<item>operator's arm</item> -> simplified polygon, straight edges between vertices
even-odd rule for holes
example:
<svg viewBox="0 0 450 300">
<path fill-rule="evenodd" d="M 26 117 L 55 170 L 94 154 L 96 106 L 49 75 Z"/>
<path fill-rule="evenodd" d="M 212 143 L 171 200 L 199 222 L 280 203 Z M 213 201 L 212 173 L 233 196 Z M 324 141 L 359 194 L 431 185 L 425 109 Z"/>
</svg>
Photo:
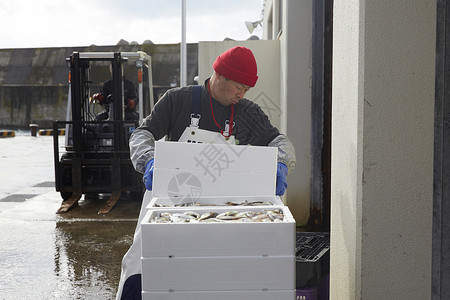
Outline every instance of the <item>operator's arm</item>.
<svg viewBox="0 0 450 300">
<path fill-rule="evenodd" d="M 138 102 L 138 98 L 136 92 L 135 86 L 134 85 L 130 80 L 124 79 L 124 99 L 125 105 L 129 108 L 134 108 L 135 106 Z"/>
<path fill-rule="evenodd" d="M 155 139 L 153 135 L 150 131 L 141 128 L 137 128 L 132 134 L 129 141 L 130 151 L 130 155 L 131 161 L 136 171 L 140 173 L 144 174 L 146 165 L 150 160 L 154 158 Z"/>
<path fill-rule="evenodd" d="M 276 195 L 280 196 L 284 194 L 287 187 L 288 187 L 287 180 L 287 175 L 292 172 L 295 166 L 296 161 L 295 156 L 295 150 L 291 141 L 283 134 L 279 134 L 270 142 L 268 146 L 277 147 L 278 149 L 278 161 L 277 165 L 276 186 Z"/>
<path fill-rule="evenodd" d="M 278 151 L 277 176 L 276 183 L 276 195 L 280 196 L 284 194 L 287 187 L 287 175 L 293 171 L 296 161 L 295 154 L 295 150 L 292 143 L 285 135 L 281 134 L 278 129 L 271 124 L 268 117 L 257 104 L 246 99 L 243 99 L 238 102 L 240 108 L 236 120 L 236 124 L 238 124 L 240 128 L 236 132 L 237 139 L 244 144 L 277 147 Z"/>
<path fill-rule="evenodd" d="M 104 98 L 105 99 L 107 99 L 108 96 L 113 94 L 114 93 L 113 86 L 113 81 L 111 80 L 109 80 L 105 82 L 101 88 L 100 93 Z"/>
<path fill-rule="evenodd" d="M 102 104 L 107 100 L 108 96 L 113 93 L 112 86 L 112 80 L 108 80 L 110 81 L 105 82 L 102 86 L 99 93 L 95 93 L 92 97 L 94 99 L 99 103 Z"/>
<path fill-rule="evenodd" d="M 295 151 L 295 149 L 292 143 L 286 135 L 280 134 L 271 141 L 268 146 L 275 147 L 279 148 L 278 149 L 278 162 L 280 162 L 287 166 L 290 174 L 293 170 L 294 170 L 296 162 Z"/>
<path fill-rule="evenodd" d="M 154 158 L 155 141 L 162 138 L 169 133 L 170 123 L 170 116 L 172 108 L 170 93 L 165 93 L 161 99 L 155 105 L 150 115 L 145 118 L 141 126 L 135 129 L 131 135 L 129 140 L 130 152 L 130 157 L 135 170 L 141 173 L 144 173 L 148 162 Z"/>
<path fill-rule="evenodd" d="M 292 172 L 296 164 L 295 151 L 294 146 L 287 136 L 281 134 L 277 128 L 272 125 L 268 117 L 260 107 L 255 103 L 246 99 L 243 99 L 238 102 L 238 111 L 236 119 L 237 128 L 236 131 L 236 137 L 241 144 L 249 144 L 259 146 L 269 146 L 278 148 L 278 162 L 283 163 L 288 169 L 290 174 Z"/>
<path fill-rule="evenodd" d="M 170 135 L 176 126 L 172 124 L 172 115 L 175 106 L 179 108 L 183 106 L 183 97 L 172 97 L 172 93 L 168 90 L 157 103 L 153 109 L 151 114 L 144 120 L 143 124 L 132 133 L 129 144 L 130 146 L 130 157 L 133 165 L 137 171 L 143 174 L 143 178 L 144 184 L 147 190 L 152 190 L 153 183 L 154 159 L 155 141 Z M 178 127 L 189 124 L 189 116 L 185 121 L 181 120 Z M 177 114 L 177 116 L 173 116 L 173 119 L 177 120 L 181 117 Z M 177 103 L 173 103 L 174 99 L 175 98 L 179 100 Z M 187 117 L 190 114 L 186 113 Z"/>
</svg>

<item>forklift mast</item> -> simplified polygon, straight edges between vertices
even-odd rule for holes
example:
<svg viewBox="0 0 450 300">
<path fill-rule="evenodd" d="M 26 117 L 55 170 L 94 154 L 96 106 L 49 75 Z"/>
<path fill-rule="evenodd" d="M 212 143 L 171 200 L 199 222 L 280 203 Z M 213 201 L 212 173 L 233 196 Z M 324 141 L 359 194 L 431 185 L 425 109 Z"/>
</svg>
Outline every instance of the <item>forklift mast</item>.
<svg viewBox="0 0 450 300">
<path fill-rule="evenodd" d="M 90 63 L 94 61 L 111 61 L 112 69 L 112 76 L 114 93 L 112 114 L 110 114 L 110 121 L 123 121 L 124 117 L 123 102 L 124 104 L 123 93 L 123 89 L 122 62 L 121 53 L 111 53 L 112 57 L 108 58 L 105 56 L 101 58 L 95 56 L 87 58 L 80 57 L 80 53 L 76 52 L 71 55 L 70 60 L 71 83 L 72 113 L 72 121 L 82 121 L 74 123 L 73 136 L 73 140 L 78 142 L 73 142 L 74 154 L 78 155 L 84 151 L 83 147 L 87 143 L 83 143 L 82 130 L 84 122 L 92 121 L 94 117 L 90 108 L 90 85 L 92 82 L 90 79 Z M 116 156 L 124 151 L 127 151 L 127 145 L 124 144 L 123 137 L 123 133 L 118 126 L 114 126 L 114 150 L 113 155 Z"/>
<path fill-rule="evenodd" d="M 148 71 L 149 82 L 147 86 L 150 104 L 152 108 L 151 63 L 150 57 L 144 53 L 126 53 L 126 58 L 119 52 L 90 52 L 84 53 L 74 52 L 67 61 L 70 67 L 70 79 L 69 103 L 68 107 L 71 111 L 71 120 L 54 122 L 54 144 L 55 182 L 56 190 L 60 191 L 63 201 L 57 213 L 63 213 L 70 209 L 80 199 L 83 194 L 96 197 L 100 194 L 110 194 L 109 199 L 99 213 L 108 213 L 120 197 L 124 197 L 128 193 L 137 200 L 142 200 L 144 189 L 142 182 L 142 175 L 136 172 L 131 163 L 128 144 L 129 137 L 138 124 L 138 120 L 125 120 L 124 107 L 124 87 L 123 64 L 130 57 L 141 61 L 135 65 L 140 73 L 145 66 Z M 99 61 L 107 62 L 111 65 L 113 88 L 113 94 L 101 103 L 108 115 L 108 119 L 98 119 L 94 108 L 96 107 L 91 97 L 91 86 L 93 82 L 90 77 L 90 70 L 94 62 Z M 63 126 L 67 127 L 65 153 L 60 153 L 57 134 L 58 129 Z M 145 102 L 141 98 L 138 104 L 144 107 Z M 140 120 L 144 110 L 140 108 Z M 141 80 L 138 87 L 142 90 Z"/>
</svg>

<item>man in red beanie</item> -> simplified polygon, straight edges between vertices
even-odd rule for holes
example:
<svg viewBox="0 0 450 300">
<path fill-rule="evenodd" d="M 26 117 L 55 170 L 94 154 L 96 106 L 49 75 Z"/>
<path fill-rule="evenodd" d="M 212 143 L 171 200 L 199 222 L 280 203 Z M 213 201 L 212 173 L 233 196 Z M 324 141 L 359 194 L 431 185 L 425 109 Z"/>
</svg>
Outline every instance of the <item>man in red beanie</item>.
<svg viewBox="0 0 450 300">
<path fill-rule="evenodd" d="M 271 124 L 267 116 L 258 105 L 244 97 L 246 92 L 256 84 L 258 78 L 257 73 L 257 64 L 253 54 L 250 49 L 243 47 L 233 47 L 218 56 L 213 65 L 214 72 L 211 77 L 206 80 L 202 86 L 192 86 L 170 89 L 159 99 L 152 112 L 144 121 L 142 125 L 133 132 L 130 138 L 130 156 L 135 169 L 142 174 L 146 188 L 152 191 L 155 141 L 167 136 L 170 141 L 186 141 L 193 138 L 191 134 L 194 129 L 197 133 L 198 142 L 213 142 L 219 140 L 225 143 L 244 145 L 269 146 L 278 147 L 278 158 L 276 194 L 283 195 L 287 186 L 286 175 L 294 169 L 296 161 L 294 148 L 290 140 Z M 116 299 L 141 299 L 140 272 L 140 227 L 138 222 L 133 244 L 124 257 L 122 263 L 122 274 Z M 145 209 L 141 209 L 140 222 L 145 214 Z M 142 207 L 147 205 L 143 202 Z"/>
</svg>

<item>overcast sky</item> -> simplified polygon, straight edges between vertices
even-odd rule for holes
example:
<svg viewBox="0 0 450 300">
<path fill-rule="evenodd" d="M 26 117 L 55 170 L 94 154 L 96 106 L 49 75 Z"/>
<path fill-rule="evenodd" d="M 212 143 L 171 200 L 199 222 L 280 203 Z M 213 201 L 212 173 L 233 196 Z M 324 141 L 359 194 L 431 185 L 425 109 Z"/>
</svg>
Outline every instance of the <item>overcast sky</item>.
<svg viewBox="0 0 450 300">
<path fill-rule="evenodd" d="M 71 0 L 0 0 L 0 48 L 37 48 L 99 45 L 115 45 L 121 38 L 129 42 L 135 41 L 140 44 L 147 40 L 151 40 L 154 44 L 181 43 L 181 0 Z M 221 41 L 226 38 L 237 40 L 245 40 L 251 36 L 243 22 L 248 21 L 256 21 L 261 20 L 264 0 L 186 0 L 186 39 L 188 43 L 195 43 L 199 41 Z M 262 38 L 262 30 L 259 26 L 252 34 Z"/>
</svg>

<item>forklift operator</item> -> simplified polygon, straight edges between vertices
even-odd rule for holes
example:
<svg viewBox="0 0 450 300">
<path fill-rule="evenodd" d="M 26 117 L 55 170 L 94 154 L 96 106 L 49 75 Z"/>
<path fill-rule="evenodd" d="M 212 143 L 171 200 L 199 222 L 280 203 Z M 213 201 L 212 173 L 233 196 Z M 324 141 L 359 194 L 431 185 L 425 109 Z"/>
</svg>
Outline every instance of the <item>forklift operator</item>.
<svg viewBox="0 0 450 300">
<path fill-rule="evenodd" d="M 283 195 L 287 186 L 286 176 L 294 169 L 296 161 L 294 148 L 288 137 L 280 133 L 270 122 L 267 116 L 257 104 L 244 98 L 245 93 L 256 84 L 258 78 L 256 61 L 250 49 L 243 47 L 234 47 L 219 55 L 213 65 L 214 73 L 202 86 L 192 86 L 170 89 L 157 102 L 151 113 L 137 129 L 131 135 L 129 144 L 131 160 L 135 169 L 143 174 L 144 184 L 148 190 L 152 190 L 155 141 L 167 136 L 169 140 L 183 142 L 217 142 L 233 144 L 278 147 L 278 158 L 276 182 L 276 195 Z M 145 214 L 146 204 L 144 200 L 142 206 L 132 245 L 122 260 L 122 270 L 116 299 L 141 299 L 141 257 L 140 224 Z M 194 129 L 196 133 L 196 139 L 192 141 L 192 133 Z"/>
<path fill-rule="evenodd" d="M 139 118 L 138 114 L 135 109 L 138 102 L 138 98 L 136 92 L 134 84 L 131 81 L 124 78 L 123 81 L 123 87 L 125 110 L 125 120 L 138 120 Z M 112 97 L 114 91 L 113 80 L 111 79 L 104 83 L 101 89 L 100 93 L 94 94 L 92 98 L 99 102 L 101 104 L 105 103 L 109 101 L 108 97 Z M 105 120 L 109 118 L 107 110 L 99 114 L 96 118 L 96 120 Z M 112 66 L 110 66 L 110 72 L 112 76 Z"/>
</svg>

